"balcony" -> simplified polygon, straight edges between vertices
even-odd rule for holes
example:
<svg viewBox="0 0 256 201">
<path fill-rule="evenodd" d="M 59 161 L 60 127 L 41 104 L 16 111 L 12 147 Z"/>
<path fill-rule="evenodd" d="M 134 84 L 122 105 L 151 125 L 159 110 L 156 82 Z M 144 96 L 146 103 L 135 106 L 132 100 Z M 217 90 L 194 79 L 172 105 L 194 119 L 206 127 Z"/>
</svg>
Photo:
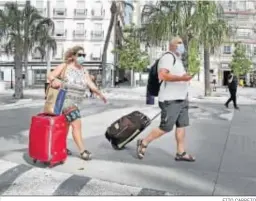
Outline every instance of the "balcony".
<svg viewBox="0 0 256 201">
<path fill-rule="evenodd" d="M 86 36 L 86 30 L 74 30 L 73 33 L 73 39 L 76 40 L 85 40 Z"/>
<path fill-rule="evenodd" d="M 97 11 L 93 9 L 91 11 L 91 15 L 93 20 L 102 20 L 104 18 L 105 14 L 105 10 L 103 9 L 99 10 L 101 11 Z"/>
<path fill-rule="evenodd" d="M 54 8 L 53 11 L 53 18 L 58 19 L 66 18 L 67 14 L 67 12 L 66 8 Z"/>
<path fill-rule="evenodd" d="M 224 14 L 231 14 L 235 15 L 233 14 L 248 15 L 252 15 L 256 14 L 256 10 L 254 9 L 248 10 L 234 9 L 224 9 Z"/>
<path fill-rule="evenodd" d="M 251 38 L 251 40 L 255 38 L 256 37 L 252 35 L 254 34 L 248 33 L 238 33 L 235 37 L 236 40 L 250 40 Z"/>
<path fill-rule="evenodd" d="M 55 30 L 54 38 L 57 40 L 65 40 L 67 36 L 67 30 L 63 29 L 59 30 Z"/>
<path fill-rule="evenodd" d="M 103 41 L 104 39 L 104 31 L 91 31 L 91 40 L 94 41 Z"/>
<path fill-rule="evenodd" d="M 74 9 L 74 18 L 77 19 L 85 19 L 87 15 L 87 9 Z"/>
</svg>

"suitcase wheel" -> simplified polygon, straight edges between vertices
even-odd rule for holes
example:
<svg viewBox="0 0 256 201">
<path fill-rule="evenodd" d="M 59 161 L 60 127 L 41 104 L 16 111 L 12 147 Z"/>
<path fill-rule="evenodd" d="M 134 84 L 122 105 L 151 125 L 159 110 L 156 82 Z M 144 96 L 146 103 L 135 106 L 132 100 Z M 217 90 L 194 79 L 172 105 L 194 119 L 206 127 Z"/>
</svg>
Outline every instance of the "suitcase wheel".
<svg viewBox="0 0 256 201">
<path fill-rule="evenodd" d="M 37 159 L 33 159 L 33 160 L 34 165 L 37 161 Z"/>
<path fill-rule="evenodd" d="M 125 147 L 120 148 L 116 145 L 112 143 L 111 144 L 113 148 L 113 149 L 118 150 L 123 150 Z"/>
<path fill-rule="evenodd" d="M 50 162 L 44 162 L 43 164 L 46 166 L 50 166 Z"/>
<path fill-rule="evenodd" d="M 62 165 L 66 162 L 63 161 L 61 161 L 60 164 Z"/>
</svg>

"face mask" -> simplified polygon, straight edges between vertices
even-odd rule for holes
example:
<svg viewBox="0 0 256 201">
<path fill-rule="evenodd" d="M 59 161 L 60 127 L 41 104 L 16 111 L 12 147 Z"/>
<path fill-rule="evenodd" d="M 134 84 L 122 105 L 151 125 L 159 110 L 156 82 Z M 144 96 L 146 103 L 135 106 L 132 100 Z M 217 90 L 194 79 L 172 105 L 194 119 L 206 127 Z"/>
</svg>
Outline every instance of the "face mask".
<svg viewBox="0 0 256 201">
<path fill-rule="evenodd" d="M 181 55 L 184 54 L 185 50 L 185 48 L 184 44 L 178 44 L 176 51 Z"/>
<path fill-rule="evenodd" d="M 78 57 L 77 58 L 77 63 L 81 65 L 85 62 L 85 58 L 82 56 Z"/>
</svg>

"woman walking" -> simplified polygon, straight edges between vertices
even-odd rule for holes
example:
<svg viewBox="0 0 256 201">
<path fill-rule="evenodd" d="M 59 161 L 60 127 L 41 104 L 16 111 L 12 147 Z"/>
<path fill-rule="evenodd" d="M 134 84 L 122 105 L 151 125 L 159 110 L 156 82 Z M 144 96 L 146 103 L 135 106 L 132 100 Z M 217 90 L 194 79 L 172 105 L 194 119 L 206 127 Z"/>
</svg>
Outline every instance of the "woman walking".
<svg viewBox="0 0 256 201">
<path fill-rule="evenodd" d="M 82 133 L 81 116 L 80 112 L 79 107 L 83 100 L 85 91 L 87 87 L 102 99 L 106 104 L 106 99 L 102 93 L 98 89 L 92 81 L 88 72 L 82 65 L 84 63 L 86 55 L 83 48 L 79 46 L 75 46 L 67 51 L 65 54 L 65 62 L 56 67 L 47 77 L 50 81 L 51 86 L 55 88 L 63 87 L 67 89 L 66 100 L 65 98 L 63 109 L 63 113 L 72 129 L 73 138 L 78 148 L 81 158 L 85 160 L 90 160 L 92 155 L 85 147 L 83 142 Z M 70 156 L 71 152 L 67 149 L 67 151 Z M 61 80 L 56 78 L 61 77 Z"/>
</svg>

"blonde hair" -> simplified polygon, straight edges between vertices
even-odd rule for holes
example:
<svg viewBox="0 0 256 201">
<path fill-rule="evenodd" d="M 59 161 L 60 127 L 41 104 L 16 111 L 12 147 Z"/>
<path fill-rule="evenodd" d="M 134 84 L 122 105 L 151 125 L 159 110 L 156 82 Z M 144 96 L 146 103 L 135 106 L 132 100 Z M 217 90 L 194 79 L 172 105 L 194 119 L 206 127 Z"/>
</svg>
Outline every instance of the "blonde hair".
<svg viewBox="0 0 256 201">
<path fill-rule="evenodd" d="M 80 46 L 75 46 L 73 47 L 68 49 L 65 53 L 64 57 L 64 61 L 65 63 L 69 63 L 73 62 L 73 56 L 77 54 L 80 50 L 84 51 L 84 48 Z"/>
</svg>

